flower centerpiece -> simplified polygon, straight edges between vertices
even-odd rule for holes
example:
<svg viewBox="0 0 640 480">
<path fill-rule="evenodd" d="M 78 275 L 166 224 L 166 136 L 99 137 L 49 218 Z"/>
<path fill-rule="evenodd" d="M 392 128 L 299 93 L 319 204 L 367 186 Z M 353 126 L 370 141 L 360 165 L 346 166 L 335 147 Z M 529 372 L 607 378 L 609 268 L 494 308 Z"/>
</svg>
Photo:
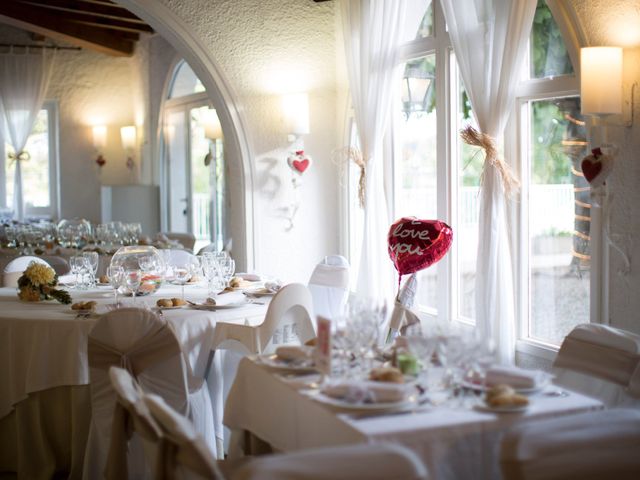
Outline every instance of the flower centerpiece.
<svg viewBox="0 0 640 480">
<path fill-rule="evenodd" d="M 71 297 L 67 291 L 53 288 L 58 284 L 58 279 L 54 270 L 47 265 L 33 261 L 31 262 L 18 280 L 18 296 L 20 300 L 33 302 L 54 299 L 64 304 L 70 304 L 72 300 Z"/>
</svg>

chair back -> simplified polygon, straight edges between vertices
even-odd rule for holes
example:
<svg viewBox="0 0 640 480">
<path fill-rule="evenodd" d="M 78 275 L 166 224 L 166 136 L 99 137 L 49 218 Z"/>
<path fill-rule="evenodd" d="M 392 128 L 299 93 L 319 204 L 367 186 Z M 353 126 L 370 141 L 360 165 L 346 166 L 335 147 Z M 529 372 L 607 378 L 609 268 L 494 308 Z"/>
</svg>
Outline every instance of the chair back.
<svg viewBox="0 0 640 480">
<path fill-rule="evenodd" d="M 34 262 L 50 266 L 46 261 L 41 258 L 34 256 L 21 256 L 12 260 L 5 266 L 3 274 L 3 287 L 17 287 L 17 282 L 21 275 L 27 268 L 31 262 Z"/>
<path fill-rule="evenodd" d="M 380 443 L 376 444 L 360 444 L 303 451 L 281 455 L 269 455 L 255 458 L 234 472 L 233 480 L 325 480 L 329 479 L 344 480 L 383 480 L 392 479 L 415 480 L 428 478 L 426 467 L 414 452 L 401 445 Z"/>
<path fill-rule="evenodd" d="M 539 480 L 598 479 L 609 478 L 619 480 L 640 479 L 640 411 L 629 409 L 612 409 L 557 418 L 544 419 L 520 424 L 507 432 L 502 441 L 500 459 L 504 480 Z"/>
<path fill-rule="evenodd" d="M 258 329 L 259 337 L 259 352 L 253 353 L 270 353 L 277 345 L 298 342 L 303 343 L 315 337 L 315 332 L 313 318 L 313 304 L 310 292 L 303 284 L 293 283 L 281 288 L 271 301 L 266 312 L 265 319 Z"/>
<path fill-rule="evenodd" d="M 200 249 L 197 254 L 200 255 L 204 254 L 202 253 L 213 252 L 217 252 L 218 249 L 216 244 L 215 243 L 211 243 L 201 248 Z"/>
<path fill-rule="evenodd" d="M 116 403 L 116 394 L 112 387 L 108 372 L 111 366 L 120 367 L 128 371 L 144 391 L 160 394 L 175 408 L 181 411 L 186 411 L 188 400 L 187 371 L 178 341 L 168 325 L 153 312 L 148 310 L 132 308 L 125 308 L 112 311 L 102 316 L 91 331 L 88 342 L 88 355 L 92 409 L 92 419 L 85 457 L 84 478 L 95 478 L 102 477 L 106 463 L 106 455 L 110 442 L 111 430 Z M 141 451 L 138 456 L 129 462 L 129 469 L 134 475 L 142 474 L 147 467 Z"/>
<path fill-rule="evenodd" d="M 204 440 L 196 431 L 187 418 L 181 415 L 173 409 L 160 397 L 156 395 L 150 394 L 144 396 L 144 401 L 154 419 L 160 427 L 163 433 L 158 453 L 161 460 L 161 465 L 156 478 L 174 478 L 176 471 L 185 468 L 200 478 L 213 479 L 224 479 L 217 466 L 214 454 L 208 448 Z M 176 475 L 180 478 L 185 475 Z"/>
<path fill-rule="evenodd" d="M 162 436 L 162 430 L 151 415 L 147 406 L 143 400 L 143 392 L 128 370 L 112 366 L 109 370 L 109 377 L 117 399 L 113 417 L 106 475 L 107 479 L 119 479 L 128 477 L 127 464 L 126 460 L 130 441 L 134 432 L 140 436 L 143 443 L 144 452 L 148 465 L 156 465 L 157 460 L 156 447 Z"/>
<path fill-rule="evenodd" d="M 68 261 L 64 258 L 60 256 L 54 255 L 46 255 L 41 257 L 53 268 L 57 275 L 64 275 L 70 272 L 70 266 Z"/>
<path fill-rule="evenodd" d="M 170 240 L 176 241 L 180 243 L 184 248 L 190 252 L 192 252 L 196 241 L 195 235 L 191 233 L 183 232 L 163 232 L 163 235 L 167 237 Z"/>
<path fill-rule="evenodd" d="M 349 280 L 350 270 L 348 261 L 343 257 L 339 255 L 332 255 L 324 258 L 315 268 L 309 280 L 308 287 L 312 295 L 314 311 L 316 315 L 328 318 L 334 318 L 341 314 L 348 297 L 349 291 Z"/>
<path fill-rule="evenodd" d="M 592 324 L 583 324 L 575 327 L 564 340 L 554 363 L 554 373 L 558 384 L 601 400 L 608 406 L 640 406 L 640 335 L 604 325 Z"/>
</svg>

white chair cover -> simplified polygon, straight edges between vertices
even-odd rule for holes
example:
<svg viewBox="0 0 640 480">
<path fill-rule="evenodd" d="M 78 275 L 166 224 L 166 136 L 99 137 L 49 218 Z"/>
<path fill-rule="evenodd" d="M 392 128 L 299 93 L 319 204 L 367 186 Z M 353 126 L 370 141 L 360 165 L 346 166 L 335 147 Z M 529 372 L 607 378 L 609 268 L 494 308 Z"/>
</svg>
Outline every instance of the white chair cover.
<svg viewBox="0 0 640 480">
<path fill-rule="evenodd" d="M 19 278 L 31 262 L 39 263 L 50 266 L 46 261 L 38 257 L 32 256 L 22 256 L 12 260 L 5 266 L 3 274 L 3 287 L 17 287 L 17 282 Z"/>
<path fill-rule="evenodd" d="M 70 271 L 70 267 L 68 261 L 64 258 L 59 256 L 53 255 L 45 255 L 41 258 L 45 261 L 53 268 L 57 275 L 65 275 Z"/>
<path fill-rule="evenodd" d="M 188 420 L 174 410 L 159 396 L 151 394 L 144 396 L 144 400 L 155 421 L 159 424 L 163 432 L 158 451 L 159 460 L 158 464 L 159 468 L 156 473 L 156 478 L 161 479 L 186 478 L 224 479 L 217 466 L 215 456 L 201 436 L 196 431 Z"/>
<path fill-rule="evenodd" d="M 90 370 L 92 406 L 92 418 L 85 456 L 83 475 L 85 479 L 103 478 L 110 441 L 113 416 L 116 403 L 115 393 L 111 387 L 107 372 L 110 366 L 121 366 L 130 372 L 144 391 L 162 395 L 171 406 L 186 415 L 203 435 L 210 446 L 215 452 L 215 435 L 211 402 L 206 388 L 189 378 L 185 360 L 175 336 L 164 321 L 148 310 L 128 308 L 109 312 L 100 318 L 89 336 L 88 355 Z M 132 441 L 127 470 L 132 478 L 148 474 L 150 469 L 145 463 L 141 447 Z"/>
<path fill-rule="evenodd" d="M 555 382 L 560 385 L 599 399 L 609 407 L 635 406 L 640 408 L 640 335 L 603 325 L 593 324 L 583 324 L 575 327 L 564 340 L 554 363 Z"/>
<path fill-rule="evenodd" d="M 257 457 L 238 469 L 230 480 L 363 480 L 385 480 L 392 479 L 415 480 L 428 478 L 427 469 L 415 453 L 403 446 L 396 444 L 360 444 L 309 450 L 283 455 L 271 455 Z"/>
<path fill-rule="evenodd" d="M 628 480 L 640 478 L 640 411 L 619 409 L 587 413 L 558 418 L 552 418 L 519 424 L 507 433 L 503 439 L 501 449 L 501 467 L 505 480 L 534 480 L 603 479 Z"/>
<path fill-rule="evenodd" d="M 113 417 L 108 464 L 109 472 L 106 477 L 121 478 L 128 476 L 126 469 L 120 470 L 126 464 L 121 460 L 126 458 L 128 447 L 134 431 L 139 435 L 142 441 L 147 464 L 156 466 L 157 459 L 156 447 L 162 436 L 162 430 L 152 416 L 146 404 L 143 400 L 143 392 L 127 370 L 112 366 L 109 370 L 109 377 L 117 398 Z"/>
<path fill-rule="evenodd" d="M 245 353 L 256 354 L 269 353 L 274 350 L 277 345 L 289 343 L 303 343 L 315 337 L 312 300 L 309 290 L 302 284 L 293 283 L 282 287 L 270 302 L 264 322 L 257 326 L 252 326 L 219 322 L 216 326 L 215 336 L 213 344 L 214 349 L 225 348 L 233 348 Z"/>
<path fill-rule="evenodd" d="M 169 240 L 173 240 L 179 242 L 187 251 L 193 252 L 194 245 L 196 240 L 195 236 L 191 233 L 175 232 L 163 232 L 162 234 L 168 238 Z"/>
<path fill-rule="evenodd" d="M 341 314 L 348 297 L 349 291 L 349 283 L 350 269 L 348 261 L 344 257 L 337 255 L 332 255 L 324 258 L 323 261 L 316 266 L 309 280 L 308 287 L 312 295 L 314 311 L 316 315 L 331 319 Z"/>
<path fill-rule="evenodd" d="M 216 252 L 218 249 L 216 244 L 212 243 L 209 244 L 203 247 L 199 250 L 197 254 L 200 255 L 207 252 Z"/>
</svg>

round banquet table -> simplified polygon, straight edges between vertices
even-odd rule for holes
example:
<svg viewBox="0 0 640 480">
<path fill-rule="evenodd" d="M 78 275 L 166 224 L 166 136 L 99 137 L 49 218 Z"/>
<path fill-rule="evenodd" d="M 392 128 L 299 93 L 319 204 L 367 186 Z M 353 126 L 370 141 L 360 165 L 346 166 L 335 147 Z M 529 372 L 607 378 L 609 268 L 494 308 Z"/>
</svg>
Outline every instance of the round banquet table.
<svg viewBox="0 0 640 480">
<path fill-rule="evenodd" d="M 90 415 L 89 395 L 83 391 L 89 383 L 89 370 L 86 350 L 89 333 L 97 321 L 98 315 L 112 308 L 114 301 L 113 290 L 107 286 L 85 291 L 70 291 L 74 302 L 93 300 L 98 302 L 96 314 L 87 318 L 79 316 L 69 306 L 52 301 L 31 303 L 18 301 L 16 288 L 0 288 L 0 400 L 0 451 L 0 472 L 18 470 L 20 478 L 50 478 L 43 465 L 27 474 L 21 474 L 37 463 L 39 458 L 44 462 L 54 463 L 53 470 L 61 468 L 75 476 L 82 463 L 82 452 L 76 451 L 85 444 L 76 437 L 86 435 L 84 426 L 70 425 L 66 423 L 88 423 Z M 192 374 L 203 379 L 208 370 L 216 323 L 220 321 L 255 325 L 262 322 L 267 307 L 262 304 L 249 304 L 243 307 L 212 311 L 206 311 L 187 308 L 164 310 L 162 314 L 178 339 Z M 157 298 L 181 297 L 181 287 L 164 284 L 155 294 L 136 298 L 136 306 L 154 308 Z M 216 434 L 222 431 L 222 395 L 211 390 L 213 382 L 209 384 L 216 421 Z M 205 287 L 189 284 L 185 289 L 185 298 L 196 302 L 204 300 L 208 294 Z M 35 430 L 60 429 L 66 429 L 59 436 L 63 442 L 71 442 L 72 445 L 42 445 L 44 438 L 49 442 L 56 440 L 57 435 Z M 57 415 L 71 417 L 52 426 L 51 419 Z M 122 300 L 128 307 L 134 302 L 130 297 Z M 46 450 L 39 456 L 36 451 L 38 445 Z M 60 455 L 72 457 L 63 459 L 53 458 Z M 86 414 L 75 411 L 79 408 L 86 410 Z"/>
</svg>

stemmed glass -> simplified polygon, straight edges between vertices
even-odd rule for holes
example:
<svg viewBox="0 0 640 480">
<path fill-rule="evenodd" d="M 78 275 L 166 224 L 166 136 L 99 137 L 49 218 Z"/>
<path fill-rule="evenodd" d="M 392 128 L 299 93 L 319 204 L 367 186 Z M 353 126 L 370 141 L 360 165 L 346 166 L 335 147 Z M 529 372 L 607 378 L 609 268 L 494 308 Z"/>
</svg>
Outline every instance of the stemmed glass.
<svg viewBox="0 0 640 480">
<path fill-rule="evenodd" d="M 225 286 L 229 286 L 228 285 L 235 272 L 235 261 L 230 257 L 224 258 L 224 262 L 222 265 L 225 283 Z"/>
<path fill-rule="evenodd" d="M 86 258 L 81 255 L 75 255 L 70 258 L 70 262 L 71 272 L 75 277 L 74 288 L 80 290 L 84 289 L 85 284 L 84 280 L 84 276 L 87 272 L 89 266 Z"/>
<path fill-rule="evenodd" d="M 122 285 L 125 272 L 123 266 L 109 266 L 107 270 L 107 275 L 109 279 L 111 285 L 114 290 L 115 302 L 116 307 L 120 306 L 119 305 L 118 298 L 118 293 L 119 289 Z"/>
<path fill-rule="evenodd" d="M 96 276 L 98 268 L 99 262 L 99 256 L 97 252 L 83 252 L 82 256 L 85 258 L 87 263 L 88 263 L 90 276 L 90 282 L 91 286 L 96 286 Z"/>
<path fill-rule="evenodd" d="M 173 271 L 174 281 L 182 286 L 182 300 L 184 300 L 184 289 L 185 285 L 192 276 L 192 271 L 193 265 L 189 262 L 178 266 L 174 266 Z"/>
<path fill-rule="evenodd" d="M 130 270 L 126 272 L 125 279 L 125 283 L 126 287 L 131 293 L 133 297 L 133 303 L 136 304 L 136 294 L 141 283 L 142 276 L 142 272 L 139 270 Z"/>
</svg>

